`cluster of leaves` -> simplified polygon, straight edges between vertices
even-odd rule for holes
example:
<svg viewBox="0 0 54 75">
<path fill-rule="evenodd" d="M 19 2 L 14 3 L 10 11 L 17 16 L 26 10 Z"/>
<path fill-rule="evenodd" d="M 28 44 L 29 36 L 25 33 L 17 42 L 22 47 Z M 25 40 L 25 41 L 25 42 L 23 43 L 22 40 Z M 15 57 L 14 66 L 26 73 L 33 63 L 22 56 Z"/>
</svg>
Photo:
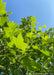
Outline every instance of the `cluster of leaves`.
<svg viewBox="0 0 54 75">
<path fill-rule="evenodd" d="M 21 23 L 19 26 L 18 24 L 13 22 L 14 21 L 9 21 L 8 16 L 10 15 L 8 14 L 13 12 L 8 12 L 5 10 L 5 7 L 6 3 L 2 3 L 2 0 L 0 0 L 0 74 L 3 75 L 8 75 L 12 74 L 13 75 L 26 75 L 26 73 L 31 73 L 29 72 L 38 73 L 52 73 L 50 72 L 54 73 L 54 28 L 49 28 L 48 32 L 46 29 L 45 32 L 42 32 L 42 28 L 46 28 L 46 25 L 43 25 L 43 27 L 38 27 L 39 30 L 36 29 L 38 23 L 39 25 L 39 22 L 36 22 L 35 15 L 34 17 L 30 16 L 29 16 L 26 18 L 21 18 Z"/>
</svg>

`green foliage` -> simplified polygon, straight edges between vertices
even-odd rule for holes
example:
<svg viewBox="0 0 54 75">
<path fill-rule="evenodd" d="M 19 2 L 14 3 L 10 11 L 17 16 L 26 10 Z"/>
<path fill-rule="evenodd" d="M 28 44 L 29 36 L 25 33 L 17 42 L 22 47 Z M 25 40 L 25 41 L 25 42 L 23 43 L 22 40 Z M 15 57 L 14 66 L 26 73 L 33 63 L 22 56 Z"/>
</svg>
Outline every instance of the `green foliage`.
<svg viewBox="0 0 54 75">
<path fill-rule="evenodd" d="M 40 23 L 35 21 L 38 19 L 35 19 L 35 15 L 34 17 L 30 16 L 29 16 L 26 18 L 21 18 L 21 23 L 19 26 L 18 24 L 13 22 L 14 21 L 9 21 L 8 16 L 13 12 L 6 12 L 5 8 L 5 4 L 7 3 L 3 3 L 2 5 L 2 0 L 0 0 L 0 75 L 3 71 L 4 74 L 2 75 L 8 75 L 6 74 L 11 75 L 9 74 L 16 75 L 26 75 L 26 73 L 32 73 L 30 72 L 37 73 L 54 73 L 54 28 L 49 28 L 48 32 L 46 29 L 45 32 L 43 32 L 41 31 L 42 27 L 40 27 L 42 26 L 38 27 L 39 30 L 37 30 L 37 26 L 35 25 Z M 46 28 L 46 25 L 43 25 L 43 28 Z"/>
<path fill-rule="evenodd" d="M 7 13 L 5 9 L 5 7 L 6 3 L 3 3 L 2 5 L 2 0 L 0 0 L 0 14 L 2 15 Z"/>
</svg>

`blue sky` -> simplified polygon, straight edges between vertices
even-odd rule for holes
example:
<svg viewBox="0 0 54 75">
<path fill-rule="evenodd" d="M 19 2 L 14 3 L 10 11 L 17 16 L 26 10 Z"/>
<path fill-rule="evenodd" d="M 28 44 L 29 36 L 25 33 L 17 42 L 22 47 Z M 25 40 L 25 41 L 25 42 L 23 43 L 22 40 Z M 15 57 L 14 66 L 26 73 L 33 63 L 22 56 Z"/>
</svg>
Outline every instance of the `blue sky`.
<svg viewBox="0 0 54 75">
<path fill-rule="evenodd" d="M 47 29 L 51 27 L 54 27 L 54 0 L 2 0 L 8 3 L 6 5 L 6 9 L 7 11 L 11 11 L 14 13 L 10 15 L 9 19 L 12 21 L 12 20 L 16 23 L 20 23 L 21 19 L 19 19 L 24 17 L 31 16 L 35 16 L 36 17 L 38 22 L 39 22 L 39 26 L 43 26 L 44 24 L 47 25 Z"/>
</svg>

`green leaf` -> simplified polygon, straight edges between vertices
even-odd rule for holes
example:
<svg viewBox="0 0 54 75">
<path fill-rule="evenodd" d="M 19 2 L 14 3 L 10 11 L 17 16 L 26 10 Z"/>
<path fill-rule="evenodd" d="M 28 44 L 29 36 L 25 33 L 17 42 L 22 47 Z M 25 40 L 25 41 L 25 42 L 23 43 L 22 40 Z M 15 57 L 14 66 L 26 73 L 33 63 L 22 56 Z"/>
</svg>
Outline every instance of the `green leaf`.
<svg viewBox="0 0 54 75">
<path fill-rule="evenodd" d="M 41 50 L 41 52 L 47 56 L 50 56 L 50 52 L 46 50 Z"/>
<path fill-rule="evenodd" d="M 24 54 L 26 47 L 27 49 L 27 45 L 28 44 L 24 43 L 24 38 L 23 40 L 22 34 L 19 34 L 17 38 L 16 43 L 15 43 L 17 48 L 22 49 L 22 50 Z"/>
<path fill-rule="evenodd" d="M 12 14 L 12 12 L 7 12 L 10 14 Z"/>
<path fill-rule="evenodd" d="M 12 64 L 16 62 L 14 57 L 9 57 L 10 63 L 12 63 Z"/>
<path fill-rule="evenodd" d="M 43 27 L 38 27 L 39 30 L 43 29 L 41 28 Z"/>
<path fill-rule="evenodd" d="M 17 38 L 13 36 L 11 40 L 12 41 L 8 43 L 8 46 L 11 47 L 15 44 L 17 48 L 22 49 L 22 53 L 24 53 L 25 52 L 28 45 L 25 43 L 24 44 L 24 40 L 21 33 L 17 36 Z"/>
<path fill-rule="evenodd" d="M 31 21 L 34 22 L 36 22 L 35 16 L 33 16 L 32 18 L 31 16 Z"/>
<path fill-rule="evenodd" d="M 36 23 L 39 24 L 39 22 Z"/>
<path fill-rule="evenodd" d="M 2 15 L 7 13 L 5 9 L 6 3 L 2 3 L 4 4 L 0 4 L 0 10 L 0 14 Z M 1 3 L 3 1 L 0 2 Z"/>
<path fill-rule="evenodd" d="M 48 26 L 44 25 L 43 24 L 43 28 L 46 28 Z"/>
<path fill-rule="evenodd" d="M 13 55 L 16 55 L 16 51 L 12 49 L 10 50 Z"/>
<path fill-rule="evenodd" d="M 9 19 L 6 17 L 0 17 L 0 25 L 3 26 Z"/>
<path fill-rule="evenodd" d="M 3 0 L 0 0 L 0 5 L 1 5 Z"/>
<path fill-rule="evenodd" d="M 8 27 L 4 27 L 5 35 L 5 37 L 10 37 L 10 39 L 12 35 L 13 37 L 16 32 L 17 23 L 13 23 L 13 21 L 11 21 L 8 23 Z"/>
<path fill-rule="evenodd" d="M 39 49 L 37 43 L 36 45 L 32 45 L 33 49 Z"/>
<path fill-rule="evenodd" d="M 6 70 L 5 69 L 5 67 L 1 65 L 0 64 L 0 69 Z"/>
<path fill-rule="evenodd" d="M 35 27 L 37 25 L 32 22 L 31 25 L 33 27 Z"/>
</svg>

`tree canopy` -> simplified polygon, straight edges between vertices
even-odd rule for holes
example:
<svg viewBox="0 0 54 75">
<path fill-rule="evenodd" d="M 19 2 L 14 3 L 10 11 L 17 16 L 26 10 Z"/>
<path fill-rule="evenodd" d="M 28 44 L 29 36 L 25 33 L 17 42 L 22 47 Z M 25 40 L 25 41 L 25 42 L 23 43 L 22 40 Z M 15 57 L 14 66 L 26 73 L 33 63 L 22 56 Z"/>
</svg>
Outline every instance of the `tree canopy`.
<svg viewBox="0 0 54 75">
<path fill-rule="evenodd" d="M 28 73 L 54 73 L 54 28 L 49 28 L 49 30 L 45 30 L 43 33 L 42 29 L 43 28 L 43 29 L 46 28 L 46 24 L 45 26 L 44 24 L 42 28 L 41 26 L 37 26 L 39 23 L 35 17 L 36 16 L 31 17 L 33 16 L 28 16 L 27 18 L 23 17 L 25 18 L 21 18 L 21 23 L 20 25 L 16 23 L 15 24 L 12 20 L 11 22 L 8 17 L 9 17 L 9 14 L 13 13 L 11 12 L 7 12 L 5 8 L 6 4 L 5 2 L 3 3 L 2 4 L 2 0 L 0 0 L 0 75 L 11 75 L 9 74 L 16 75 L 26 75 L 26 74 L 28 75 Z M 38 29 L 36 28 L 38 27 Z"/>
</svg>

